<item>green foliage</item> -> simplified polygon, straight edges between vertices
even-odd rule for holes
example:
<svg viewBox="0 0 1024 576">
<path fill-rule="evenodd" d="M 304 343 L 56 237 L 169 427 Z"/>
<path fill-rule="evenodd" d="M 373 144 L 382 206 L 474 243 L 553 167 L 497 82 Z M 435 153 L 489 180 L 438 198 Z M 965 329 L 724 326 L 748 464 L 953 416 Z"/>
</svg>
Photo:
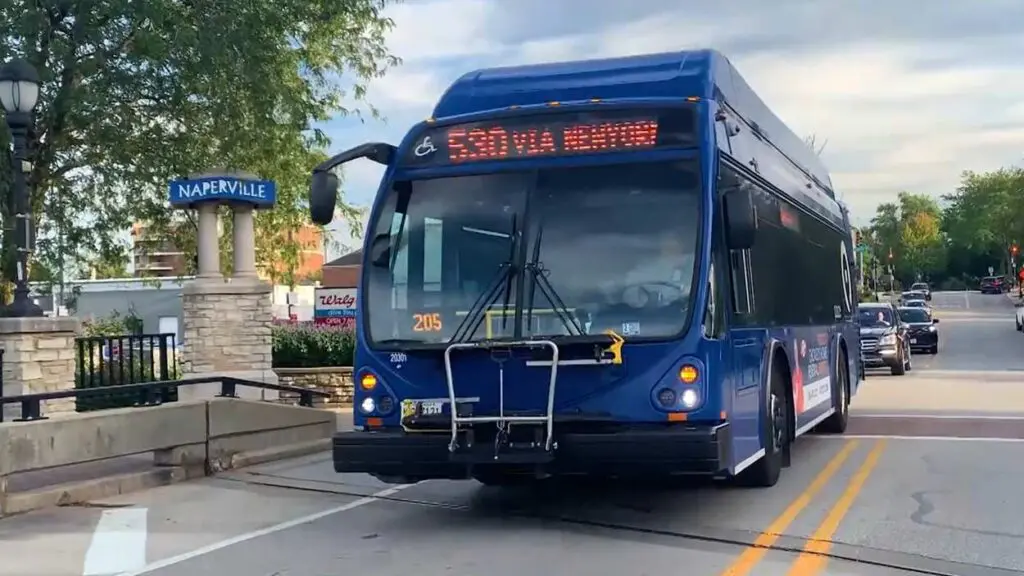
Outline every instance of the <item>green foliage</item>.
<svg viewBox="0 0 1024 576">
<path fill-rule="evenodd" d="M 907 286 L 920 278 L 931 280 L 938 288 L 945 290 L 960 290 L 977 287 L 978 278 L 988 275 L 988 268 L 992 267 L 997 274 L 1011 274 L 1010 247 L 1024 240 L 1024 169 L 1013 167 L 986 173 L 965 172 L 957 190 L 941 198 L 942 204 L 930 196 L 901 192 L 897 202 L 879 205 L 870 227 L 860 232 L 871 252 L 866 259 L 865 271 L 868 277 L 879 277 L 882 288 L 888 285 L 882 281 L 891 263 L 897 282 Z"/>
<path fill-rule="evenodd" d="M 352 366 L 355 340 L 351 329 L 315 325 L 308 323 L 295 324 L 284 323 L 273 326 L 272 366 L 283 368 L 322 367 Z"/>
<path fill-rule="evenodd" d="M 398 63 L 383 44 L 392 22 L 381 13 L 390 0 L 178 0 L 69 0 L 61 2 L 10 1 L 0 4 L 0 62 L 16 56 L 25 57 L 39 70 L 43 82 L 37 127 L 30 146 L 35 156 L 29 181 L 38 237 L 36 257 L 52 269 L 89 269 L 77 264 L 116 261 L 126 253 L 122 235 L 133 221 L 147 221 L 154 237 L 165 237 L 193 253 L 188 215 L 178 218 L 166 208 L 166 184 L 171 179 L 217 169 L 236 169 L 278 182 L 278 207 L 257 215 L 257 262 L 280 276 L 294 269 L 302 248 L 293 232 L 306 223 L 304 204 L 311 168 L 325 157 L 330 141 L 316 123 L 341 116 L 378 113 L 364 100 L 367 83 Z M 5 225 L 11 221 L 8 155 L 0 154 L 0 207 Z M 5 234 L 0 263 L 11 272 L 12 234 Z M 339 201 L 342 217 L 358 218 L 357 210 Z M 7 130 L 0 130 L 0 147 L 7 146 Z"/>
<path fill-rule="evenodd" d="M 868 288 L 861 288 L 859 296 L 859 302 L 878 302 L 877 294 L 875 290 Z"/>
<path fill-rule="evenodd" d="M 143 320 L 138 316 L 133 308 L 129 307 L 128 313 L 123 315 L 116 310 L 108 317 L 82 322 L 82 334 L 87 337 L 118 336 L 133 334 L 141 334 L 143 330 Z"/>
</svg>

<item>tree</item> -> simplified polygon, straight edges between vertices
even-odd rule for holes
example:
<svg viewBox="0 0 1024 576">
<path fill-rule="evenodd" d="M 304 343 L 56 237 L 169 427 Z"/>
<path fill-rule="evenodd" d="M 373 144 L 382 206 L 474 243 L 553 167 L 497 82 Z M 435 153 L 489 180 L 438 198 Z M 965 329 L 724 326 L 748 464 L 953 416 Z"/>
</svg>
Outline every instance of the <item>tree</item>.
<svg viewBox="0 0 1024 576">
<path fill-rule="evenodd" d="M 1011 245 L 1024 239 L 1024 170 L 1014 167 L 986 173 L 963 172 L 961 184 L 956 191 L 943 197 L 947 204 L 943 216 L 943 229 L 948 239 L 951 271 L 954 275 L 973 277 L 988 275 L 988 266 L 1007 273 L 1008 250 Z"/>
<path fill-rule="evenodd" d="M 936 200 L 930 196 L 900 191 L 896 202 L 884 203 L 878 206 L 871 224 L 871 238 L 873 250 L 880 260 L 883 267 L 891 266 L 896 277 L 905 282 L 913 282 L 919 275 L 926 276 L 942 272 L 945 255 L 945 241 L 941 230 L 942 212 Z"/>
<path fill-rule="evenodd" d="M 240 169 L 278 182 L 278 207 L 257 217 L 257 258 L 265 262 L 298 253 L 288 232 L 305 223 L 304 199 L 311 167 L 324 158 L 330 140 L 314 123 L 342 115 L 377 112 L 365 101 L 366 83 L 397 63 L 384 46 L 384 35 L 393 23 L 381 13 L 389 0 L 64 0 L 56 2 L 13 0 L 0 5 L 0 62 L 15 56 L 25 56 L 40 72 L 43 81 L 39 119 L 31 144 L 35 160 L 29 179 L 39 238 L 38 254 L 52 269 L 56 254 L 77 258 L 102 252 L 135 220 L 147 221 L 152 232 L 187 246 L 188 227 L 177 225 L 165 202 L 168 180 L 217 168 Z M 10 220 L 10 190 L 6 154 L 0 154 L 0 205 L 6 229 Z M 2 253 L 10 279 L 11 234 L 5 234 Z M 344 216 L 356 215 L 342 200 L 338 206 Z"/>
</svg>

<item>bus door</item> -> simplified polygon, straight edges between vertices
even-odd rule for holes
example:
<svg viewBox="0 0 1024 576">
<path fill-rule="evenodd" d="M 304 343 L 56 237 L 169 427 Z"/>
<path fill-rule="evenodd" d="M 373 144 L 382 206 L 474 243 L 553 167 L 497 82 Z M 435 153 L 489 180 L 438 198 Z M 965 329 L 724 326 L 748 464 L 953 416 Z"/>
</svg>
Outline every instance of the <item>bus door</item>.
<svg viewBox="0 0 1024 576">
<path fill-rule="evenodd" d="M 765 392 L 762 387 L 762 361 L 767 345 L 767 330 L 756 326 L 754 320 L 754 301 L 749 250 L 729 251 L 726 270 L 719 276 L 723 280 L 728 280 L 728 290 L 723 290 L 723 304 L 728 307 L 728 328 L 725 332 L 724 340 L 730 377 L 724 389 L 725 394 L 731 393 L 731 404 L 728 415 L 734 441 L 734 466 L 746 461 L 762 448 L 761 430 L 762 419 L 761 412 Z"/>
</svg>

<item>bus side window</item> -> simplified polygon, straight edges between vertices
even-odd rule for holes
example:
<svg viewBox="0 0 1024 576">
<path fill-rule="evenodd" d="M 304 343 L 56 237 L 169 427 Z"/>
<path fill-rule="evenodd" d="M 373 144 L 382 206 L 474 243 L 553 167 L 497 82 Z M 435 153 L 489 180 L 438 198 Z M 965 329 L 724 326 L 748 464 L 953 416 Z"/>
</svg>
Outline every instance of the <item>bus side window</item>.
<svg viewBox="0 0 1024 576">
<path fill-rule="evenodd" d="M 752 278 L 750 256 L 750 250 L 730 251 L 730 263 L 732 282 L 733 311 L 737 314 L 748 315 L 752 313 L 754 308 Z"/>
<path fill-rule="evenodd" d="M 732 307 L 734 313 L 743 316 L 751 315 L 754 311 L 754 297 L 752 267 L 750 257 L 750 250 L 730 250 L 729 255 L 729 271 L 731 283 Z M 750 182 L 739 173 L 728 165 L 722 164 L 718 183 L 720 192 L 719 199 L 729 190 L 744 186 L 752 186 Z"/>
</svg>

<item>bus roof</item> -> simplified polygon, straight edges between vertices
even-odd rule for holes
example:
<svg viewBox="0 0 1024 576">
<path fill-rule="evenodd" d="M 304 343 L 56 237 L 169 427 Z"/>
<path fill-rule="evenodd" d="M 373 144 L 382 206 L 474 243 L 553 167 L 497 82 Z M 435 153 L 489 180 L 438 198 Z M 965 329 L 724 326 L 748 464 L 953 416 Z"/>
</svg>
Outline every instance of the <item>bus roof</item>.
<svg viewBox="0 0 1024 576">
<path fill-rule="evenodd" d="M 725 56 L 715 50 L 705 49 L 624 57 L 484 69 L 467 73 L 455 81 L 441 97 L 434 109 L 433 118 L 440 120 L 466 114 L 553 102 L 569 102 L 596 99 L 608 100 L 632 98 L 674 98 L 697 97 L 725 103 L 750 124 L 755 125 L 784 155 L 813 177 L 832 195 L 832 187 L 828 171 L 815 153 L 774 114 L 755 93 Z"/>
</svg>

